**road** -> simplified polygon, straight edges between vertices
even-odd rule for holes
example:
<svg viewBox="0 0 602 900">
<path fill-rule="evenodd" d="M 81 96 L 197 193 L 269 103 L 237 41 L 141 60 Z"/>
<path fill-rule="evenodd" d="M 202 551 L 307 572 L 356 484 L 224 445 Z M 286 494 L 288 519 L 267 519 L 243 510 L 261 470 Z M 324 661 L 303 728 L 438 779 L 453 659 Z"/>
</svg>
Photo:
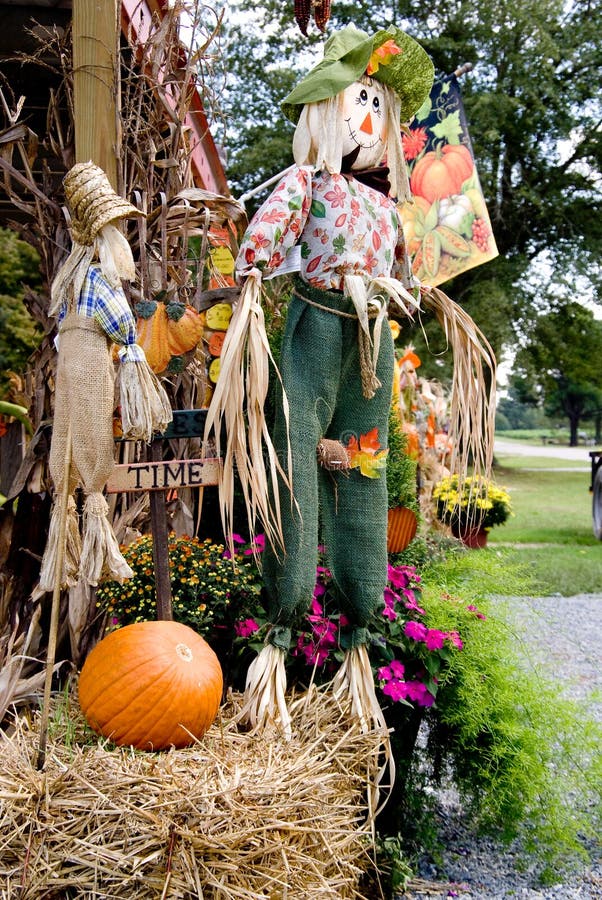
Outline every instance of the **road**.
<svg viewBox="0 0 602 900">
<path fill-rule="evenodd" d="M 589 466 L 591 461 L 588 453 L 598 447 L 586 446 L 571 447 L 558 445 L 540 445 L 521 443 L 514 440 L 499 438 L 496 435 L 494 447 L 496 455 L 509 455 L 539 457 L 544 457 L 564 460 L 579 461 Z"/>
</svg>

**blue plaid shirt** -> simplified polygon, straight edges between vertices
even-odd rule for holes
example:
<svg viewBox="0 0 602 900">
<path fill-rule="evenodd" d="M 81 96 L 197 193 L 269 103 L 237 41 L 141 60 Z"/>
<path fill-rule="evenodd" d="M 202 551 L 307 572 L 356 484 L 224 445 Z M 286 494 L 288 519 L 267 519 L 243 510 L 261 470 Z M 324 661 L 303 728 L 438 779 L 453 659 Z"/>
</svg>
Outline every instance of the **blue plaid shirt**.
<svg viewBox="0 0 602 900">
<path fill-rule="evenodd" d="M 95 318 L 111 340 L 120 346 L 119 357 L 122 362 L 129 361 L 139 362 L 146 359 L 143 349 L 136 342 L 137 336 L 135 319 L 122 289 L 111 287 L 104 277 L 98 265 L 91 265 L 88 271 L 77 304 L 77 314 L 90 318 Z M 66 306 L 62 306 L 58 318 L 59 326 L 66 314 Z"/>
</svg>

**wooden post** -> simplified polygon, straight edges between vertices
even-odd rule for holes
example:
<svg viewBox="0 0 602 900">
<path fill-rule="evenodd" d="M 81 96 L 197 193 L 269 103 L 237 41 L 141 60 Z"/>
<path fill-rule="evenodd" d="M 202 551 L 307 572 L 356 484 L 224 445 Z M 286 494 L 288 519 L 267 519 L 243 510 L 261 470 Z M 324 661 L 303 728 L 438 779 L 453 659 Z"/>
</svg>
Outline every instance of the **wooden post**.
<svg viewBox="0 0 602 900">
<path fill-rule="evenodd" d="M 73 65 L 76 162 L 92 161 L 105 171 L 114 189 L 118 191 L 117 160 L 119 151 L 118 106 L 118 56 L 119 26 L 117 0 L 73 0 Z"/>
<path fill-rule="evenodd" d="M 165 491 L 150 491 L 151 526 L 153 541 L 153 558 L 154 562 L 158 620 L 173 620 L 171 587 L 169 569 L 167 517 L 165 495 Z M 159 438 L 151 441 L 151 460 L 155 462 L 162 460 L 163 439 Z"/>
</svg>

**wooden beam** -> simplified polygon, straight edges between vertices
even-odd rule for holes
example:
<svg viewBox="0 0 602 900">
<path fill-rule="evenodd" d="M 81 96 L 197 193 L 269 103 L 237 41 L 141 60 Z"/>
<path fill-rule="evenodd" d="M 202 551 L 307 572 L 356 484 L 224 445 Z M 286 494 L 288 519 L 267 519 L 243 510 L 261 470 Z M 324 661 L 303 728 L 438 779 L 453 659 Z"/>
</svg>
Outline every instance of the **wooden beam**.
<svg viewBox="0 0 602 900">
<path fill-rule="evenodd" d="M 115 190 L 119 190 L 117 171 L 117 156 L 120 145 L 117 110 L 118 92 L 118 42 L 119 28 L 117 0 L 73 0 L 73 64 L 75 139 L 76 162 L 92 161 L 104 170 Z"/>
</svg>

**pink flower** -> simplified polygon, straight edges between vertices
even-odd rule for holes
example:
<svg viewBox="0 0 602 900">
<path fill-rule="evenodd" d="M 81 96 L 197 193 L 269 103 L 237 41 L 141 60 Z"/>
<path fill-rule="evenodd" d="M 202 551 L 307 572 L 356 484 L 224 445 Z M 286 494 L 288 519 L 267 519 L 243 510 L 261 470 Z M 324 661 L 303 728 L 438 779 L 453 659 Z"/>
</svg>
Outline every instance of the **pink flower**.
<svg viewBox="0 0 602 900">
<path fill-rule="evenodd" d="M 383 694 L 387 695 L 394 701 L 399 701 L 407 698 L 407 683 L 401 680 L 393 679 L 385 684 L 382 688 Z"/>
<path fill-rule="evenodd" d="M 407 573 L 404 568 L 398 568 L 388 564 L 387 575 L 388 580 L 394 587 L 401 588 L 407 587 L 409 580 Z"/>
<path fill-rule="evenodd" d="M 249 618 L 235 623 L 234 628 L 237 636 L 247 638 L 255 632 L 259 630 L 259 626 L 254 619 Z"/>
<path fill-rule="evenodd" d="M 407 598 L 403 605 L 409 610 L 413 610 L 417 612 L 422 615 L 426 614 L 424 609 L 418 606 L 414 593 L 408 589 L 404 589 L 403 592 L 404 596 Z"/>
<path fill-rule="evenodd" d="M 395 603 L 400 600 L 399 596 L 389 588 L 385 588 L 384 595 L 384 603 L 383 616 L 391 621 L 395 621 L 397 618 L 397 613 L 395 609 Z"/>
<path fill-rule="evenodd" d="M 258 553 L 262 553 L 265 549 L 265 545 L 266 539 L 264 533 L 256 536 L 254 543 L 247 549 L 242 554 L 247 556 L 252 555 L 254 551 Z"/>
<path fill-rule="evenodd" d="M 424 683 L 417 680 L 406 682 L 407 690 L 407 698 L 414 701 L 420 706 L 428 707 L 432 706 L 434 702 L 434 698 Z"/>
<path fill-rule="evenodd" d="M 316 600 L 321 597 L 326 593 L 326 588 L 321 582 L 316 582 L 313 594 L 313 598 Z"/>
<path fill-rule="evenodd" d="M 467 606 L 467 610 L 468 610 L 474 613 L 478 619 L 485 620 L 486 620 L 487 617 L 481 612 L 478 609 L 475 605 L 471 604 Z"/>
<path fill-rule="evenodd" d="M 412 621 L 406 623 L 404 630 L 404 634 L 411 639 L 418 641 L 425 641 L 429 630 L 426 625 Z"/>
<path fill-rule="evenodd" d="M 310 606 L 310 616 L 307 617 L 315 616 L 319 616 L 323 615 L 323 608 L 321 604 L 315 594 Z"/>
<path fill-rule="evenodd" d="M 377 674 L 378 679 L 385 682 L 390 681 L 393 676 L 392 670 L 390 666 L 385 666 L 378 669 Z"/>
<path fill-rule="evenodd" d="M 393 660 L 390 665 L 390 669 L 394 677 L 403 678 L 405 671 L 405 667 L 401 662 L 397 660 Z"/>
<path fill-rule="evenodd" d="M 448 636 L 443 632 L 437 629 L 428 629 L 425 641 L 428 650 L 437 650 L 443 648 L 445 639 Z"/>
<path fill-rule="evenodd" d="M 446 636 L 457 649 L 463 649 L 463 642 L 458 632 L 453 630 L 452 632 L 448 632 Z"/>
</svg>

